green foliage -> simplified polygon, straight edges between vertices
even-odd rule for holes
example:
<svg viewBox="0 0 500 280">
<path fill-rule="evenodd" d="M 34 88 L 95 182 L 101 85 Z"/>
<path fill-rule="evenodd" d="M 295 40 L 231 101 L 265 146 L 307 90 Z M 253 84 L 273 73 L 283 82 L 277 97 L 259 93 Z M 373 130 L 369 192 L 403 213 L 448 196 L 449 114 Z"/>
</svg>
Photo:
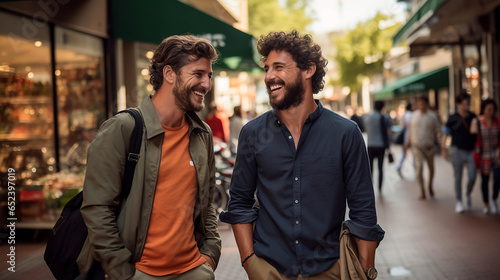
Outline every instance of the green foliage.
<svg viewBox="0 0 500 280">
<path fill-rule="evenodd" d="M 288 31 L 295 29 L 302 33 L 307 31 L 307 26 L 311 24 L 314 18 L 307 13 L 309 6 L 309 1 L 305 0 L 287 0 L 284 7 L 280 5 L 278 0 L 248 0 L 249 28 L 249 33 L 258 38 L 262 35 L 266 35 L 272 31 Z"/>
<path fill-rule="evenodd" d="M 334 39 L 338 51 L 335 58 L 340 67 L 340 77 L 338 82 L 345 86 L 349 86 L 353 91 L 357 91 L 361 86 L 361 81 L 363 77 L 370 76 L 383 71 L 383 58 L 390 50 L 392 46 L 392 36 L 398 29 L 400 25 L 396 24 L 381 30 L 379 27 L 380 21 L 387 21 L 391 18 L 378 12 L 375 17 L 363 23 L 359 23 L 355 28 L 349 31 L 343 36 Z"/>
</svg>

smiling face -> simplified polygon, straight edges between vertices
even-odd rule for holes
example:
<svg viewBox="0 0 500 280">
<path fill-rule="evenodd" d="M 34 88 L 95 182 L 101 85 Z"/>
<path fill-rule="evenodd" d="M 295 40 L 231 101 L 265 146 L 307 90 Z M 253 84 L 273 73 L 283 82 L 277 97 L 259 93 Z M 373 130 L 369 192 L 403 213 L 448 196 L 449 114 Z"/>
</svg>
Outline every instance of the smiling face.
<svg viewBox="0 0 500 280">
<path fill-rule="evenodd" d="M 282 51 L 277 51 L 273 50 L 268 54 L 264 69 L 266 73 L 265 81 L 270 100 L 271 106 L 276 110 L 285 110 L 291 107 L 299 106 L 304 99 L 304 93 L 303 78 L 302 71 L 298 68 L 296 63 L 288 52 Z"/>
<path fill-rule="evenodd" d="M 175 97 L 175 102 L 178 108 L 184 111 L 201 111 L 204 107 L 204 97 L 211 88 L 212 69 L 211 62 L 206 58 L 200 58 L 200 59 L 192 62 L 179 69 L 174 86 L 172 90 Z"/>
</svg>

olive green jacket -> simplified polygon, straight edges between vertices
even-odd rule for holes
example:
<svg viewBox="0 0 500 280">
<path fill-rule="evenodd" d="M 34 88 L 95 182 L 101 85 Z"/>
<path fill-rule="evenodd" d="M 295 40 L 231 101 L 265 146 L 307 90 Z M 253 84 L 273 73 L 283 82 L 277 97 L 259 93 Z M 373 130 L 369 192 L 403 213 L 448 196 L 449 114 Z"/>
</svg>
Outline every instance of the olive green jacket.
<svg viewBox="0 0 500 280">
<path fill-rule="evenodd" d="M 161 158 L 164 130 L 159 120 L 150 98 L 148 96 L 138 108 L 144 119 L 144 130 L 139 160 L 136 167 L 130 193 L 127 199 L 120 205 L 120 197 L 123 174 L 131 135 L 135 125 L 133 117 L 129 114 L 118 114 L 103 123 L 95 139 L 88 149 L 87 169 L 85 179 L 81 212 L 88 229 L 88 237 L 77 261 L 81 273 L 88 271 L 95 259 L 101 263 L 109 279 L 130 279 L 135 271 L 135 262 L 139 261 L 142 255 L 146 240 L 153 204 Z M 209 127 L 193 112 L 187 112 L 186 116 L 190 124 L 189 131 L 189 152 L 195 166 L 198 184 L 194 213 L 194 236 L 201 253 L 210 256 L 217 265 L 220 256 L 221 242 L 217 226 L 217 218 L 212 203 L 215 184 L 215 165 L 212 133 Z M 117 219 L 115 214 L 118 207 L 122 207 Z"/>
</svg>

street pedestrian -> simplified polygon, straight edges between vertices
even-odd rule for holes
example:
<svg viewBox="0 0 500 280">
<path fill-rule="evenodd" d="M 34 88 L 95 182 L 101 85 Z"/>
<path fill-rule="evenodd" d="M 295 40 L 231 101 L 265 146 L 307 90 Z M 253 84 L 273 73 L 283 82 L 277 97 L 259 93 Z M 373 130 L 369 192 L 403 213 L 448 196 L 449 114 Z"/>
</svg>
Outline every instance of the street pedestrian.
<svg viewBox="0 0 500 280">
<path fill-rule="evenodd" d="M 378 186 L 379 194 L 382 195 L 383 171 L 383 165 L 385 153 L 385 150 L 389 148 L 389 141 L 390 121 L 384 116 L 383 111 L 385 104 L 383 101 L 378 100 L 374 102 L 374 111 L 368 114 L 363 117 L 363 125 L 367 134 L 367 141 L 369 159 L 370 163 L 371 173 L 373 177 L 373 172 L 374 160 L 377 159 L 378 169 Z"/>
<path fill-rule="evenodd" d="M 362 115 L 358 115 L 358 111 L 360 110 L 355 110 L 350 106 L 346 106 L 345 110 L 346 112 L 347 117 L 348 117 L 358 125 L 359 129 L 363 132 L 365 132 L 365 131 L 362 119 Z"/>
<path fill-rule="evenodd" d="M 265 79 L 272 109 L 246 124 L 240 133 L 237 156 L 230 189 L 231 198 L 227 212 L 221 213 L 221 220 L 231 224 L 240 253 L 242 264 L 250 280 L 273 279 L 340 279 L 339 236 L 346 210 L 346 200 L 350 209 L 349 213 L 350 219 L 344 223 L 356 238 L 362 275 L 366 273 L 371 280 L 377 276 L 374 266 L 375 250 L 379 241 L 383 238 L 384 232 L 377 223 L 374 194 L 366 149 L 361 132 L 355 123 L 323 107 L 320 101 L 312 96 L 323 89 L 327 61 L 322 56 L 320 47 L 313 42 L 310 35 L 301 36 L 296 30 L 289 32 L 273 32 L 261 37 L 258 43 L 258 49 L 264 63 Z M 255 206 L 254 194 L 256 190 L 259 207 Z"/>
<path fill-rule="evenodd" d="M 150 81 L 155 91 L 153 95 L 147 97 L 137 109 L 143 117 L 145 129 L 141 150 L 130 194 L 120 210 L 119 216 L 115 216 L 120 200 L 120 189 L 129 137 L 135 121 L 126 114 L 119 114 L 104 123 L 88 151 L 88 161 L 84 189 L 84 199 L 81 212 L 88 229 L 88 240 L 83 250 L 88 253 L 84 256 L 80 255 L 78 262 L 81 272 L 89 269 L 95 258 L 100 261 L 108 279 L 139 279 L 143 280 L 160 279 L 214 279 L 214 272 L 220 256 L 221 245 L 215 211 L 212 205 L 215 177 L 213 141 L 211 130 L 195 113 L 204 108 L 204 97 L 211 88 L 212 63 L 218 56 L 216 50 L 207 40 L 188 35 L 165 38 L 155 52 L 150 65 Z"/>
<path fill-rule="evenodd" d="M 218 141 L 220 141 L 225 142 L 226 134 L 223 124 L 222 119 L 217 116 L 217 106 L 214 104 L 209 107 L 208 113 L 204 120 L 210 127 L 212 131 L 213 135 L 214 138 Z"/>
<path fill-rule="evenodd" d="M 242 118 L 241 107 L 242 106 L 238 105 L 233 108 L 233 113 L 232 117 L 229 118 L 230 124 L 229 135 L 230 133 L 229 143 L 229 147 L 232 154 L 235 155 L 237 147 L 239 134 L 242 128 L 244 123 Z"/>
<path fill-rule="evenodd" d="M 434 197 L 433 182 L 435 168 L 434 166 L 435 146 L 436 141 L 441 138 L 440 125 L 437 115 L 433 111 L 429 109 L 429 101 L 427 97 L 423 96 L 417 98 L 417 110 L 412 113 L 410 124 L 410 133 L 408 139 L 405 144 L 405 148 L 412 147 L 417 173 L 417 179 L 420 189 L 420 194 L 419 199 L 424 200 L 426 199 L 426 194 L 424 186 L 423 169 L 424 160 L 426 161 L 429 171 L 428 191 L 430 197 Z"/>
<path fill-rule="evenodd" d="M 477 116 L 469 110 L 470 104 L 470 97 L 465 91 L 457 96 L 455 100 L 457 112 L 451 115 L 446 123 L 441 148 L 443 157 L 447 160 L 451 160 L 454 172 L 454 182 L 456 202 L 455 212 L 461 213 L 465 210 L 471 210 L 471 193 L 474 186 L 476 175 L 476 170 L 473 158 L 473 151 L 476 139 L 476 135 L 470 133 L 471 122 Z M 466 193 L 466 199 L 465 208 L 462 199 L 462 174 L 464 164 L 467 169 L 468 179 Z M 447 136 L 451 136 L 451 145 L 448 149 L 446 148 Z"/>
<path fill-rule="evenodd" d="M 405 112 L 401 119 L 400 124 L 403 130 L 403 141 L 401 158 L 399 160 L 396 167 L 398 175 L 402 178 L 403 178 L 402 171 L 401 173 L 402 166 L 406 157 L 408 152 L 411 151 L 408 147 L 405 147 L 404 143 L 408 140 L 409 134 L 410 123 L 412 112 L 412 104 L 408 103 L 405 108 Z M 415 163 L 413 160 L 412 165 L 415 170 Z"/>
<path fill-rule="evenodd" d="M 476 134 L 479 142 L 480 160 L 478 168 L 481 175 L 481 186 L 484 205 L 483 212 L 487 214 L 491 211 L 491 213 L 496 214 L 498 213 L 497 199 L 500 191 L 500 159 L 499 155 L 500 151 L 500 118 L 496 116 L 497 108 L 496 102 L 492 99 L 487 99 L 482 101 L 481 106 L 480 116 L 473 121 L 471 127 L 471 133 Z M 491 204 L 489 200 L 489 180 L 491 172 L 493 172 L 493 191 Z"/>
</svg>

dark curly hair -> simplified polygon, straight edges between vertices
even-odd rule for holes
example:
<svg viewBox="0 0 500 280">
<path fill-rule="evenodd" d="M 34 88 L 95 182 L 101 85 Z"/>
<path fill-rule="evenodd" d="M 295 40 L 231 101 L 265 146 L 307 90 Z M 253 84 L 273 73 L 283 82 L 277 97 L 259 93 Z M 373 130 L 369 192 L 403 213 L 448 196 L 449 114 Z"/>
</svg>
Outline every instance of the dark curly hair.
<svg viewBox="0 0 500 280">
<path fill-rule="evenodd" d="M 292 58 L 296 62 L 299 69 L 306 70 L 311 61 L 316 64 L 316 71 L 312 78 L 312 88 L 314 95 L 323 89 L 325 83 L 323 79 L 327 70 L 326 66 L 328 62 L 322 55 L 321 47 L 313 42 L 311 35 L 307 34 L 301 37 L 297 30 L 293 30 L 289 33 L 281 32 L 272 32 L 265 36 L 261 36 L 258 42 L 258 50 L 262 57 L 261 61 L 265 62 L 270 52 L 274 50 L 285 51 L 291 54 Z"/>
<path fill-rule="evenodd" d="M 162 86 L 163 80 L 163 68 L 168 65 L 171 66 L 175 73 L 179 75 L 179 69 L 188 64 L 201 58 L 208 58 L 213 64 L 218 58 L 218 53 L 208 40 L 190 35 L 175 35 L 167 38 L 162 41 L 154 53 L 149 69 L 150 75 L 150 82 L 153 86 L 154 90 L 157 91 Z"/>
<path fill-rule="evenodd" d="M 496 114 L 497 110 L 497 106 L 495 100 L 489 98 L 481 101 L 480 108 L 480 115 L 484 115 L 485 108 L 489 105 L 493 105 L 494 111 Z"/>
</svg>

